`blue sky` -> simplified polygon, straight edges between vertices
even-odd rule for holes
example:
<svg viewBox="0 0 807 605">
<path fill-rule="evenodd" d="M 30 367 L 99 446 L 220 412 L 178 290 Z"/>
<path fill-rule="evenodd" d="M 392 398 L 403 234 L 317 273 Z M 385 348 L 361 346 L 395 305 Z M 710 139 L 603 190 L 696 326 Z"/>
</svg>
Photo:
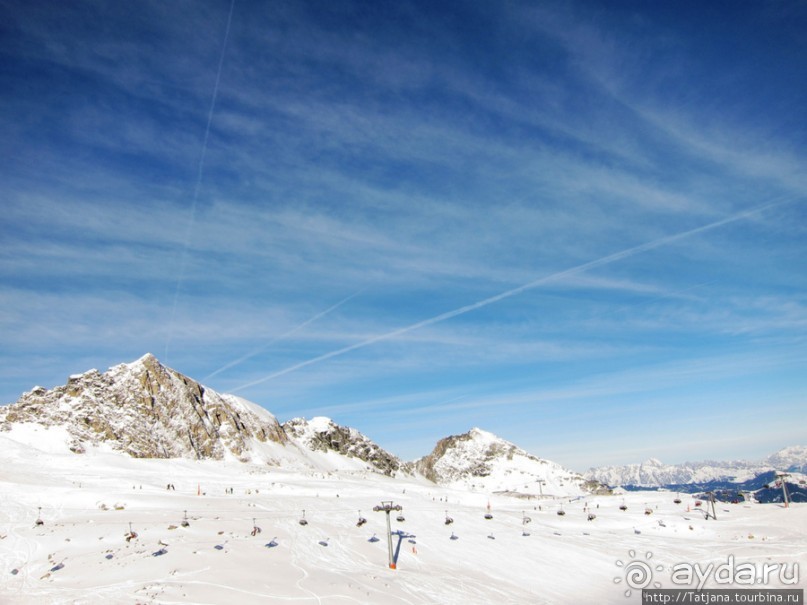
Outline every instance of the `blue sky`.
<svg viewBox="0 0 807 605">
<path fill-rule="evenodd" d="M 807 79 L 807 7 L 803 2 L 677 3 L 551 2 L 236 2 L 4 2 L 0 8 L 0 204 L 0 401 L 10 403 L 35 385 L 57 386 L 73 373 L 131 361 L 150 351 L 168 365 L 216 389 L 252 399 L 282 419 L 323 414 L 354 427 L 407 460 L 429 452 L 438 438 L 480 426 L 533 452 L 577 469 L 656 457 L 668 462 L 712 458 L 758 458 L 784 446 L 807 442 Z"/>
</svg>

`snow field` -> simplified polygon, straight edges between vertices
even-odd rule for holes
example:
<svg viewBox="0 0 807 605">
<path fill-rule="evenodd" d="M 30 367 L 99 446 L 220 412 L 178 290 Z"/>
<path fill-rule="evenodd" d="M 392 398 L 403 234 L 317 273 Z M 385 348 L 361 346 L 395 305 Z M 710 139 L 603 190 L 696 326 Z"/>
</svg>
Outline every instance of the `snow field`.
<svg viewBox="0 0 807 605">
<path fill-rule="evenodd" d="M 707 521 L 688 495 L 679 506 L 670 492 L 640 492 L 611 496 L 531 500 L 436 486 L 423 480 L 390 478 L 366 471 L 305 472 L 227 462 L 196 462 L 184 460 L 137 460 L 113 453 L 59 454 L 32 450 L 2 438 L 0 499 L 0 602 L 9 604 L 74 603 L 325 603 L 620 603 L 639 602 L 624 596 L 625 583 L 614 582 L 624 571 L 616 563 L 651 553 L 653 563 L 665 567 L 654 579 L 671 588 L 669 568 L 678 562 L 723 563 L 730 554 L 743 563 L 799 563 L 801 575 L 807 574 L 807 506 L 717 504 L 718 519 Z M 385 515 L 371 509 L 386 499 L 403 506 L 404 523 L 392 519 L 394 545 L 398 551 L 397 570 L 388 570 Z M 129 522 L 138 536 L 127 543 Z M 489 500 L 493 519 L 483 518 Z M 368 522 L 357 528 L 358 511 Z M 446 509 L 455 523 L 444 525 Z M 190 526 L 180 526 L 186 509 Z M 298 525 L 304 509 L 308 526 Z M 44 525 L 35 525 L 40 508 Z M 262 531 L 252 536 L 253 521 Z M 561 503 L 567 515 L 556 515 Z M 533 521 L 522 525 L 523 513 Z M 628 511 L 618 510 L 624 498 Z"/>
</svg>

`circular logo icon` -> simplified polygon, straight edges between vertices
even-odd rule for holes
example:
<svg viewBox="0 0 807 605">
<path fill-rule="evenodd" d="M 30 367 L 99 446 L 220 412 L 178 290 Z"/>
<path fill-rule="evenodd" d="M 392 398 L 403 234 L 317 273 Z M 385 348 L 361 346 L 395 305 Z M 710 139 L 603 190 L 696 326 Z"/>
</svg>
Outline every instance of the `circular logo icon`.
<svg viewBox="0 0 807 605">
<path fill-rule="evenodd" d="M 661 588 L 661 583 L 653 580 L 653 571 L 663 571 L 664 567 L 661 565 L 652 566 L 651 561 L 653 554 L 652 552 L 645 553 L 644 558 L 637 557 L 637 552 L 629 549 L 628 554 L 630 558 L 628 561 L 616 560 L 615 565 L 623 569 L 623 575 L 614 577 L 614 583 L 619 584 L 624 581 L 626 588 L 624 593 L 625 597 L 630 597 L 633 590 L 640 590 L 646 588 L 652 584 L 654 588 Z"/>
</svg>

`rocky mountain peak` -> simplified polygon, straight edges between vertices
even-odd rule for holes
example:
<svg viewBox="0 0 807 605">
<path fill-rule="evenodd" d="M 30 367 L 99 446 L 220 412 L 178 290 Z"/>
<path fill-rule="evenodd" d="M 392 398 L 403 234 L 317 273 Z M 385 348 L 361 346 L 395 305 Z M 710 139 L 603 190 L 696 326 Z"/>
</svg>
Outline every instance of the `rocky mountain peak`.
<svg viewBox="0 0 807 605">
<path fill-rule="evenodd" d="M 81 454 L 87 444 L 98 445 L 102 443 L 135 457 L 152 458 L 190 457 L 219 459 L 229 456 L 244 460 L 250 459 L 251 444 L 255 441 L 285 443 L 286 435 L 274 417 L 258 406 L 229 395 L 221 395 L 176 371 L 161 364 L 155 356 L 148 354 L 133 362 L 117 365 L 102 373 L 95 369 L 69 377 L 66 384 L 49 390 L 39 386 L 25 394 L 15 403 L 0 409 L 0 430 L 8 430 L 13 423 L 28 422 L 48 426 L 64 426 L 71 437 L 69 449 Z"/>
<path fill-rule="evenodd" d="M 329 418 L 320 416 L 308 420 L 304 418 L 294 418 L 281 425 L 289 437 L 310 450 L 327 452 L 332 451 L 350 457 L 357 458 L 369 464 L 381 473 L 391 476 L 399 471 L 407 471 L 408 467 L 396 457 L 379 446 L 357 430 L 352 428 L 338 425 Z"/>
<path fill-rule="evenodd" d="M 586 483 L 582 476 L 572 472 L 552 462 L 534 456 L 513 444 L 489 432 L 474 427 L 466 433 L 447 437 L 438 441 L 432 453 L 416 461 L 415 469 L 434 483 L 468 487 L 493 492 L 506 492 L 527 497 L 534 495 L 564 495 L 581 494 L 599 486 Z"/>
</svg>

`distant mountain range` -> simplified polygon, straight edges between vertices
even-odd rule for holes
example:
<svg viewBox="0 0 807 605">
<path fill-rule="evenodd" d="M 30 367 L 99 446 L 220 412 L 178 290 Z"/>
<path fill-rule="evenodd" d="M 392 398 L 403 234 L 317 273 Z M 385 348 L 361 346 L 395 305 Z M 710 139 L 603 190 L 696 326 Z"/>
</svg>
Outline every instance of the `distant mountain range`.
<svg viewBox="0 0 807 605">
<path fill-rule="evenodd" d="M 785 471 L 799 473 L 807 473 L 807 446 L 791 446 L 772 454 L 760 461 L 736 461 L 722 462 L 714 461 L 690 462 L 674 465 L 666 465 L 657 459 L 652 458 L 642 463 L 619 466 L 607 466 L 589 469 L 585 474 L 586 477 L 612 486 L 622 486 L 653 487 L 692 484 L 704 484 L 710 482 L 727 482 L 738 483 L 749 480 L 770 471 Z"/>
<path fill-rule="evenodd" d="M 327 418 L 295 418 L 282 424 L 263 407 L 233 395 L 221 394 L 160 363 L 149 353 L 134 362 L 115 366 L 103 373 L 96 370 L 70 376 L 66 384 L 49 390 L 36 386 L 11 405 L 0 406 L 0 430 L 35 447 L 60 448 L 80 455 L 96 448 L 117 451 L 136 458 L 180 458 L 229 460 L 326 472 L 341 470 L 397 475 L 416 475 L 438 484 L 485 493 L 504 493 L 520 497 L 550 496 L 563 497 L 606 491 L 606 486 L 627 486 L 631 488 L 666 488 L 680 491 L 758 489 L 771 481 L 772 471 L 807 472 L 807 446 L 792 446 L 779 451 L 760 461 L 702 462 L 666 465 L 654 458 L 640 464 L 593 468 L 583 475 L 529 453 L 480 428 L 439 440 L 431 453 L 413 462 L 404 462 L 355 429 L 339 425 Z"/>
<path fill-rule="evenodd" d="M 404 462 L 355 429 L 341 426 L 326 418 L 296 418 L 282 424 L 263 407 L 238 397 L 219 393 L 162 364 L 150 353 L 132 363 L 116 365 L 104 373 L 94 370 L 69 377 L 67 384 L 49 390 L 37 386 L 14 403 L 0 408 L 0 430 L 35 447 L 63 448 L 76 454 L 90 453 L 92 448 L 110 449 L 137 458 L 180 458 L 228 460 L 322 471 L 344 470 L 379 473 L 391 476 L 398 474 L 419 475 L 432 482 L 491 493 L 502 492 L 518 496 L 574 496 L 599 490 L 599 483 L 549 461 L 534 456 L 480 428 L 440 440 L 430 454 L 414 462 Z"/>
</svg>

